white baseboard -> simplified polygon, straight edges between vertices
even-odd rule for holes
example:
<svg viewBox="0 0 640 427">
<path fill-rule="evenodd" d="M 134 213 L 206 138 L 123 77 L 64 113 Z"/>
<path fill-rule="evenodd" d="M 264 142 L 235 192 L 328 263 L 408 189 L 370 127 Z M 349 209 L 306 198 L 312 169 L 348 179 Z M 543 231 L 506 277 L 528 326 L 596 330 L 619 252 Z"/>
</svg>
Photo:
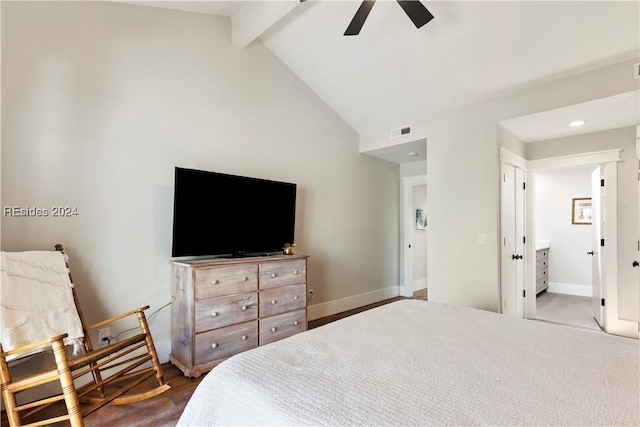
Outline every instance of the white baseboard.
<svg viewBox="0 0 640 427">
<path fill-rule="evenodd" d="M 608 321 L 606 328 L 607 333 L 626 337 L 638 339 L 640 338 L 640 334 L 639 329 L 638 322 L 621 319 L 617 319 L 614 321 Z"/>
<path fill-rule="evenodd" d="M 578 285 L 574 284 L 559 283 L 555 282 L 549 282 L 549 285 L 547 291 L 551 293 L 556 293 L 574 295 L 579 296 L 592 297 L 593 295 L 591 286 Z"/>
<path fill-rule="evenodd" d="M 427 280 L 425 277 L 424 279 L 416 280 L 413 281 L 413 290 L 414 292 L 428 288 L 427 287 Z"/>
<path fill-rule="evenodd" d="M 399 286 L 391 286 L 386 288 L 339 299 L 313 305 L 309 305 L 307 312 L 307 321 L 314 320 L 363 306 L 399 296 Z"/>
</svg>

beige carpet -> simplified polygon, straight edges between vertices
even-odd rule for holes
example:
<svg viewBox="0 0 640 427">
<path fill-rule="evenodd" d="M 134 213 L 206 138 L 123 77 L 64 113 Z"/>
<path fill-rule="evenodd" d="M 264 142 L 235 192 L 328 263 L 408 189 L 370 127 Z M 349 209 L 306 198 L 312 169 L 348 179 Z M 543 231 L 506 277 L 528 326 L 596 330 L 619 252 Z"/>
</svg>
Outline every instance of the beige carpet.
<svg viewBox="0 0 640 427">
<path fill-rule="evenodd" d="M 540 320 L 550 321 L 554 322 L 591 329 L 601 330 L 593 316 L 592 300 L 591 297 L 587 297 L 554 293 L 546 292 L 539 294 L 536 300 L 536 318 Z"/>
</svg>

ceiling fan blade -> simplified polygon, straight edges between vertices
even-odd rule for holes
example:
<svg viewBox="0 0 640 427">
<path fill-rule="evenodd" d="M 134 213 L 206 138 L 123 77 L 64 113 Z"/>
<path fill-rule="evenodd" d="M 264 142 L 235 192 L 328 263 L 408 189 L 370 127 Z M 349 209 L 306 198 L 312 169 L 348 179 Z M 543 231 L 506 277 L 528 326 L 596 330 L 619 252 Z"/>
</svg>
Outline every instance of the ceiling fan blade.
<svg viewBox="0 0 640 427">
<path fill-rule="evenodd" d="M 434 17 L 420 1 L 406 0 L 397 0 L 397 2 L 403 9 L 408 16 L 412 21 L 417 28 L 420 28 L 434 18 Z"/>
<path fill-rule="evenodd" d="M 375 3 L 375 0 L 364 0 L 361 4 L 349 25 L 344 34 L 346 36 L 354 35 L 358 35 L 363 25 L 371 10 Z"/>
</svg>

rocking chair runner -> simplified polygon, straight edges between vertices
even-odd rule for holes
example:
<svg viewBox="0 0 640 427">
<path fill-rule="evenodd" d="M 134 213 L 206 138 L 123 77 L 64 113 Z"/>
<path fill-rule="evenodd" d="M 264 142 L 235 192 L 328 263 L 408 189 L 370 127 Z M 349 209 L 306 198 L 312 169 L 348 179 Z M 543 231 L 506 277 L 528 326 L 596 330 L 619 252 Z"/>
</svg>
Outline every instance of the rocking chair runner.
<svg viewBox="0 0 640 427">
<path fill-rule="evenodd" d="M 71 358 L 67 357 L 64 346 L 68 341 L 68 331 L 59 331 L 58 335 L 33 343 L 5 350 L 0 343 L 0 369 L 1 389 L 7 415 L 11 426 L 20 426 L 22 419 L 63 400 L 68 414 L 33 423 L 29 425 L 43 425 L 68 420 L 72 426 L 83 426 L 83 417 L 108 404 L 127 404 L 141 401 L 157 395 L 169 389 L 169 385 L 164 382 L 162 370 L 144 313 L 148 306 L 106 320 L 86 327 L 74 288 L 71 287 L 72 297 L 82 330 L 84 354 Z M 133 316 L 137 318 L 140 333 L 112 344 L 94 349 L 90 340 L 89 331 L 104 327 L 117 321 Z M 56 365 L 49 370 L 18 379 L 11 378 L 10 361 L 22 358 L 44 350 L 52 350 Z M 18 405 L 16 397 L 17 393 L 58 380 L 62 390 L 59 395 L 29 403 Z M 154 376 L 159 385 L 150 390 L 133 394 L 127 392 Z M 11 306 L 2 300 L 2 309 L 13 310 L 19 305 Z M 15 276 L 28 276 L 19 264 Z M 37 281 L 48 281 L 39 271 L 34 273 Z M 66 255 L 62 259 L 62 268 L 67 268 Z M 56 251 L 63 253 L 62 245 L 56 245 Z M 87 403 L 86 408 L 81 410 L 79 402 Z M 9 325 L 1 325 L 5 330 Z M 46 283 L 41 289 L 47 289 Z M 34 311 L 43 311 L 32 307 Z M 76 387 L 75 382 L 82 385 Z"/>
</svg>

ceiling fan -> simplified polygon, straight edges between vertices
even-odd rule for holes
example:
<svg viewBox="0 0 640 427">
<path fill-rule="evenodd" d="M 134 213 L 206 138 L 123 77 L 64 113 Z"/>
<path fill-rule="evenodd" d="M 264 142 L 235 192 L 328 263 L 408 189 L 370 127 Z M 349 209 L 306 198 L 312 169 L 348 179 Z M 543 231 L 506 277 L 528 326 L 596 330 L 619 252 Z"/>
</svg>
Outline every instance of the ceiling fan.
<svg viewBox="0 0 640 427">
<path fill-rule="evenodd" d="M 434 17 L 420 1 L 414 0 L 397 0 L 397 2 L 402 8 L 417 28 L 420 28 L 434 18 Z M 344 34 L 345 36 L 358 35 L 363 25 L 376 1 L 374 0 L 364 0 L 361 4 Z"/>
</svg>

